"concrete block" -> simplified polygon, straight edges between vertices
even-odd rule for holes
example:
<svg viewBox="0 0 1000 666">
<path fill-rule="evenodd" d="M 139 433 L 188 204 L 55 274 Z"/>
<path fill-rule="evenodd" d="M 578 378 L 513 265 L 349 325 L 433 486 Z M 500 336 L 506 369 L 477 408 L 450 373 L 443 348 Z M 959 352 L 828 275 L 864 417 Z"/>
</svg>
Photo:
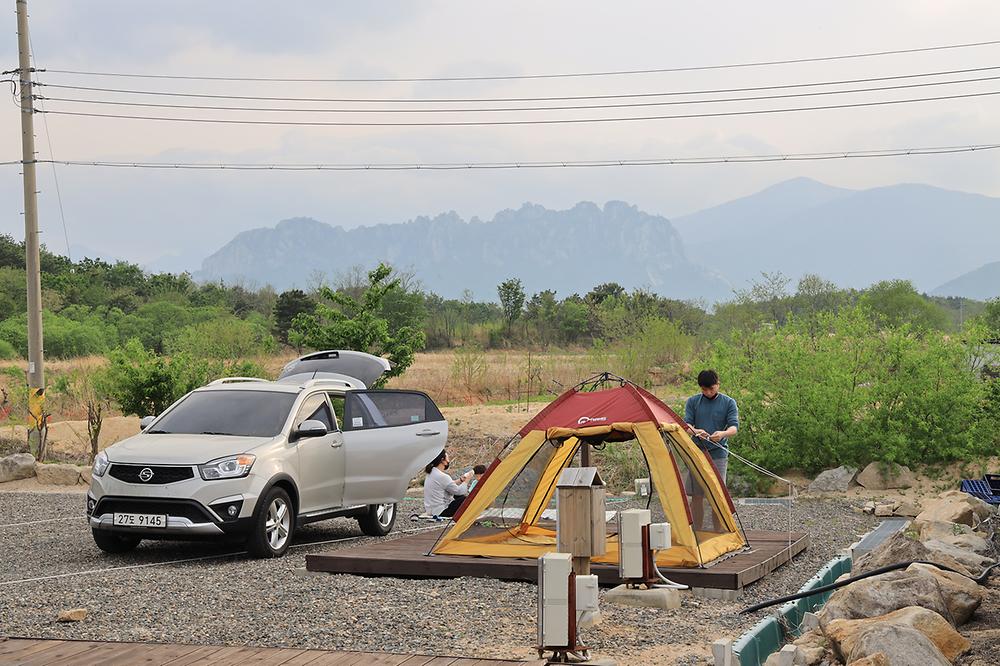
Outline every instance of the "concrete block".
<svg viewBox="0 0 1000 666">
<path fill-rule="evenodd" d="M 662 588 L 644 589 L 630 588 L 624 585 L 620 585 L 606 592 L 604 599 L 605 603 L 610 603 L 634 607 L 647 607 L 665 609 L 679 609 L 681 605 L 681 598 L 680 591 L 676 589 Z"/>
<path fill-rule="evenodd" d="M 710 599 L 726 601 L 735 601 L 739 599 L 741 595 L 741 590 L 733 590 L 713 588 L 706 588 L 694 587 L 690 590 L 693 596 Z"/>
<path fill-rule="evenodd" d="M 728 639 L 718 639 L 711 644 L 714 666 L 738 666 L 736 658 L 733 651 L 733 641 Z"/>
</svg>

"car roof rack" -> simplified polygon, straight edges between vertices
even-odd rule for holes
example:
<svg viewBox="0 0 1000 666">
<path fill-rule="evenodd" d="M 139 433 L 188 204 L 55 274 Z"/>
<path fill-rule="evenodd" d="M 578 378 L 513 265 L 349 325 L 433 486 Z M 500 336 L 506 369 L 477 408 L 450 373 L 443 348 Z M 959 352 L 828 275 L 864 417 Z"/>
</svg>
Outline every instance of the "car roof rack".
<svg viewBox="0 0 1000 666">
<path fill-rule="evenodd" d="M 225 377 L 214 380 L 207 385 L 210 386 L 232 383 L 257 382 L 268 382 L 269 380 L 256 377 Z"/>
</svg>

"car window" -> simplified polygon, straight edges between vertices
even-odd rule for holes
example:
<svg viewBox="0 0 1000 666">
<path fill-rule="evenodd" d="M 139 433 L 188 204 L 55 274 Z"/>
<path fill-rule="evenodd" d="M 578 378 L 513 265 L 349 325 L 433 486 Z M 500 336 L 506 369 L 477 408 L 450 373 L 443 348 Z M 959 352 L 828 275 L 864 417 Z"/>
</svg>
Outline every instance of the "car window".
<svg viewBox="0 0 1000 666">
<path fill-rule="evenodd" d="M 173 433 L 180 434 L 211 434 L 256 437 L 272 437 L 278 434 L 285 423 L 297 395 L 292 393 L 270 391 L 226 390 L 194 391 L 157 421 L 153 427 L 145 432 L 149 434 Z"/>
<path fill-rule="evenodd" d="M 338 394 L 328 393 L 327 396 L 332 406 L 337 423 L 342 424 L 344 423 L 345 413 L 345 399 L 343 394 Z"/>
<path fill-rule="evenodd" d="M 325 394 L 321 393 L 317 393 L 307 398 L 302 404 L 300 408 L 294 424 L 295 429 L 299 427 L 304 420 L 316 420 L 321 422 L 326 426 L 328 431 L 332 431 L 336 430 L 335 424 Z"/>
<path fill-rule="evenodd" d="M 439 410 L 427 396 L 419 392 L 396 391 L 351 391 L 346 396 L 344 429 L 359 429 L 400 426 L 426 422 L 444 420 Z"/>
</svg>

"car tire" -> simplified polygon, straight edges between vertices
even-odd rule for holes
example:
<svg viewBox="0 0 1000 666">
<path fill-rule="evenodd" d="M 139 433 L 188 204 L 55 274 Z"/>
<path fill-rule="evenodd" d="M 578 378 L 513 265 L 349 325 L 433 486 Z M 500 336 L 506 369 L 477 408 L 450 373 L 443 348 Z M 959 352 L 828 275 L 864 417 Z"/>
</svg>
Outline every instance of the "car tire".
<svg viewBox="0 0 1000 666">
<path fill-rule="evenodd" d="M 290 545 L 295 528 L 294 508 L 287 491 L 275 486 L 263 497 L 256 509 L 250 534 L 246 543 L 247 549 L 251 555 L 257 558 L 274 558 L 283 556 Z"/>
<path fill-rule="evenodd" d="M 397 510 L 397 504 L 389 504 L 369 505 L 363 514 L 358 516 L 358 522 L 361 529 L 365 535 L 377 537 L 386 536 L 392 529 L 396 520 Z"/>
<path fill-rule="evenodd" d="M 141 537 L 135 536 L 112 533 L 105 530 L 92 529 L 93 538 L 98 548 L 106 553 L 117 554 L 128 552 L 136 548 L 141 541 Z"/>
</svg>

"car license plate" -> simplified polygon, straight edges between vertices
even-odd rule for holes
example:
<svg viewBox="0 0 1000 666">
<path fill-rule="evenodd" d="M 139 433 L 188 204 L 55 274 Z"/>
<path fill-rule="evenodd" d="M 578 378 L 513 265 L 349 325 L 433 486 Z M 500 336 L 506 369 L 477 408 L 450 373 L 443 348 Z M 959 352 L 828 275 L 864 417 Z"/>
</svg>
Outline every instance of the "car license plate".
<svg viewBox="0 0 1000 666">
<path fill-rule="evenodd" d="M 139 514 L 127 513 L 113 513 L 113 525 L 120 526 L 164 528 L 167 526 L 167 515 L 161 515 Z"/>
</svg>

